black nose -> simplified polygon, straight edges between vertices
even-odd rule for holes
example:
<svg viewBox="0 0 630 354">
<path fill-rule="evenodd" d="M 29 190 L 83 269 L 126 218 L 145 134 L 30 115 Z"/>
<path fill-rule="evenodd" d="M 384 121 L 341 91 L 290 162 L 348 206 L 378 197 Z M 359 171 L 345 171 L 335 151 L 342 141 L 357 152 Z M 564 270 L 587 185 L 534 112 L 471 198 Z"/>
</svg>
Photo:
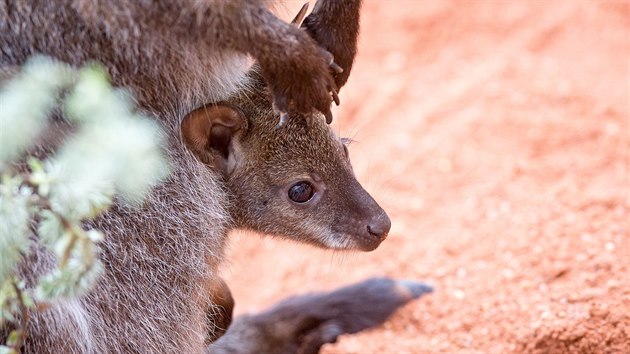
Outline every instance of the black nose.
<svg viewBox="0 0 630 354">
<path fill-rule="evenodd" d="M 391 221 L 387 215 L 382 214 L 382 216 L 377 218 L 368 224 L 367 229 L 369 233 L 380 238 L 381 240 L 385 239 L 390 230 L 391 226 Z"/>
</svg>

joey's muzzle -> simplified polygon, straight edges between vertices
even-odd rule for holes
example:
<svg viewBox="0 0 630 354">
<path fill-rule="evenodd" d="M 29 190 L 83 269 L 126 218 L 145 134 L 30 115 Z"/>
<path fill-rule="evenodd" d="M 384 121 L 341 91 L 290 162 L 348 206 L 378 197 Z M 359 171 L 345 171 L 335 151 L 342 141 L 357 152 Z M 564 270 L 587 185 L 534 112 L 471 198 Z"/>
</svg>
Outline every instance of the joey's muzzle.
<svg viewBox="0 0 630 354">
<path fill-rule="evenodd" d="M 385 240 L 391 228 L 391 220 L 385 212 L 376 202 L 372 200 L 374 206 L 370 208 L 370 212 L 363 222 L 364 226 L 364 231 L 359 233 L 357 241 L 357 244 L 362 251 L 371 251 L 377 248 L 381 242 Z"/>
<path fill-rule="evenodd" d="M 345 207 L 352 221 L 346 225 L 350 228 L 345 233 L 352 235 L 352 242 L 357 249 L 364 251 L 371 251 L 377 248 L 383 240 L 385 240 L 391 228 L 391 221 L 387 214 L 358 182 L 355 182 L 349 190 L 351 196 L 347 199 L 349 203 Z"/>
<path fill-rule="evenodd" d="M 377 217 L 373 218 L 373 220 L 368 223 L 367 228 L 368 233 L 379 238 L 379 239 L 384 240 L 387 236 L 391 227 L 391 221 L 387 215 L 383 212 L 384 213 Z"/>
</svg>

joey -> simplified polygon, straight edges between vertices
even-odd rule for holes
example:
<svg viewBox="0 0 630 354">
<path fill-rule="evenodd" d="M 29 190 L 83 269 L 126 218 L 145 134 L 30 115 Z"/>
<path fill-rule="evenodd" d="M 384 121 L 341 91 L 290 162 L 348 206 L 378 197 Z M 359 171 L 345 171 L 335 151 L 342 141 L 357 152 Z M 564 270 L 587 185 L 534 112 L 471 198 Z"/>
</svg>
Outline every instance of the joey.
<svg viewBox="0 0 630 354">
<path fill-rule="evenodd" d="M 387 215 L 360 185 L 353 174 L 347 148 L 322 119 L 290 119 L 281 129 L 277 126 L 270 96 L 264 82 L 255 69 L 250 72 L 248 89 L 221 102 L 204 106 L 190 113 L 183 119 L 181 127 L 182 140 L 194 155 L 210 169 L 220 173 L 224 181 L 230 201 L 229 213 L 233 221 L 232 227 L 250 229 L 261 233 L 280 236 L 326 248 L 345 250 L 356 249 L 366 251 L 374 250 L 386 237 L 391 224 Z M 337 328 L 339 332 L 329 338 L 319 327 L 323 322 L 335 323 L 338 319 L 333 310 L 324 311 L 320 322 L 313 324 L 310 315 L 316 309 L 337 306 L 339 295 L 301 301 L 299 306 L 281 306 L 265 315 L 257 316 L 256 326 L 248 321 L 243 322 L 230 338 L 244 336 L 242 326 L 254 327 L 246 331 L 251 337 L 249 342 L 239 342 L 237 353 L 257 352 L 252 348 L 268 348 L 272 352 L 293 352 L 293 350 L 271 350 L 296 345 L 310 347 L 318 343 L 317 348 L 344 333 L 353 333 L 350 327 Z M 340 306 L 339 310 L 357 312 L 347 317 L 346 322 L 360 321 L 361 317 L 380 325 L 397 307 L 415 297 L 396 296 L 397 292 L 383 292 L 377 296 Z M 231 322 L 231 311 L 233 301 L 225 284 L 221 282 L 220 291 L 212 290 L 213 303 L 217 305 L 216 294 L 228 294 L 229 306 L 220 306 L 222 312 L 217 315 L 215 306 L 208 314 L 221 329 Z M 258 321 L 267 318 L 279 328 L 285 328 L 274 318 L 283 318 L 288 311 L 293 313 L 295 331 L 277 331 L 272 340 L 255 327 L 264 325 Z M 387 307 L 386 315 L 371 311 L 376 303 Z M 297 329 L 306 326 L 313 339 L 302 339 L 306 333 Z M 211 340 L 218 338 L 223 332 L 211 333 Z M 234 345 L 234 338 L 223 341 Z M 392 288 L 394 283 L 386 283 L 385 288 Z M 356 290 L 370 290 L 370 285 Z M 246 344 L 249 351 L 243 351 Z"/>
</svg>

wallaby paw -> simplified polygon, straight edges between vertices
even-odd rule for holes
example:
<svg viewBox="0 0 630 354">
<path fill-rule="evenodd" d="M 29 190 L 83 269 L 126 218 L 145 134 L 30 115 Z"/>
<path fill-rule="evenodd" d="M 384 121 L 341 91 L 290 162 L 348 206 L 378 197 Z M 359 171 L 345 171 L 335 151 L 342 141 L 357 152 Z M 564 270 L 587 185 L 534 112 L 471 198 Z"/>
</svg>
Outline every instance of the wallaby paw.
<svg viewBox="0 0 630 354">
<path fill-rule="evenodd" d="M 331 102 L 339 102 L 337 88 L 332 73 L 342 69 L 334 62 L 332 54 L 320 47 L 302 30 L 294 28 L 296 40 L 293 46 L 277 57 L 259 59 L 262 74 L 271 92 L 274 110 L 284 117 L 288 111 L 294 111 L 303 116 L 311 115 L 316 111 L 321 112 L 325 117 L 327 123 L 331 123 L 333 118 L 331 110 Z"/>
</svg>

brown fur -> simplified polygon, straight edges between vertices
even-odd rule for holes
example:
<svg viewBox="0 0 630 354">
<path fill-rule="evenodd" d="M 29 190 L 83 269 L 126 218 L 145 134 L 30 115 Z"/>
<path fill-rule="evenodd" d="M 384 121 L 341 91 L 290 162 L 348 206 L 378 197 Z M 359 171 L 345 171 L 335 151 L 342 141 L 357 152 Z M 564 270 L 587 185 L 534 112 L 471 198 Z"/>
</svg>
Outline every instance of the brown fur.
<svg viewBox="0 0 630 354">
<path fill-rule="evenodd" d="M 267 8 L 267 0 L 184 0 L 180 1 L 86 0 L 35 0 L 31 1 L 5 0 L 0 3 L 0 42 L 2 67 L 21 65 L 31 55 L 41 53 L 53 56 L 65 62 L 78 65 L 88 60 L 98 60 L 108 68 L 114 82 L 131 90 L 142 106 L 158 112 L 172 109 L 188 112 L 206 102 L 219 100 L 236 88 L 244 69 L 245 55 L 250 55 L 261 64 L 264 74 L 272 89 L 276 106 L 280 111 L 287 111 L 291 105 L 301 112 L 310 112 L 313 108 L 328 113 L 331 101 L 329 91 L 334 85 L 328 66 L 326 53 L 307 34 L 275 17 Z"/>
<path fill-rule="evenodd" d="M 312 108 L 328 113 L 331 86 L 345 84 L 356 50 L 359 0 L 343 11 L 346 1 L 330 0 L 305 22 L 305 28 L 349 70 L 334 77 L 329 73 L 326 53 L 304 32 L 277 19 L 258 1 L 244 0 L 171 2 L 167 1 L 13 0 L 0 2 L 0 66 L 4 75 L 38 52 L 75 65 L 96 59 L 107 67 L 115 84 L 130 89 L 142 109 L 156 116 L 170 138 L 166 150 L 172 162 L 172 172 L 165 182 L 153 190 L 141 208 L 129 207 L 117 202 L 109 212 L 88 225 L 106 231 L 107 236 L 100 249 L 105 271 L 95 288 L 80 299 L 62 303 L 43 313 L 33 313 L 24 352 L 202 352 L 215 323 L 206 318 L 216 304 L 207 292 L 217 280 L 216 268 L 222 257 L 229 228 L 244 227 L 326 247 L 372 249 L 384 238 L 390 225 L 386 215 L 356 181 L 343 146 L 320 117 L 308 125 L 302 114 L 295 113 L 285 128 L 275 129 L 278 118 L 274 108 L 311 115 Z M 181 118 L 204 103 L 228 100 L 245 116 L 247 128 L 228 142 L 233 171 L 203 159 L 180 138 Z M 326 187 L 318 203 L 308 208 L 296 208 L 282 198 L 287 182 L 311 176 L 314 172 Z M 38 249 L 25 263 L 24 274 L 39 275 L 52 265 L 52 257 Z M 251 54 L 260 64 L 259 72 L 245 78 L 245 54 Z M 366 226 L 374 217 L 387 228 L 375 239 Z M 332 40 L 340 31 L 347 44 Z M 336 21 L 318 19 L 338 16 Z M 323 22 L 330 28 L 318 28 Z"/>
</svg>

